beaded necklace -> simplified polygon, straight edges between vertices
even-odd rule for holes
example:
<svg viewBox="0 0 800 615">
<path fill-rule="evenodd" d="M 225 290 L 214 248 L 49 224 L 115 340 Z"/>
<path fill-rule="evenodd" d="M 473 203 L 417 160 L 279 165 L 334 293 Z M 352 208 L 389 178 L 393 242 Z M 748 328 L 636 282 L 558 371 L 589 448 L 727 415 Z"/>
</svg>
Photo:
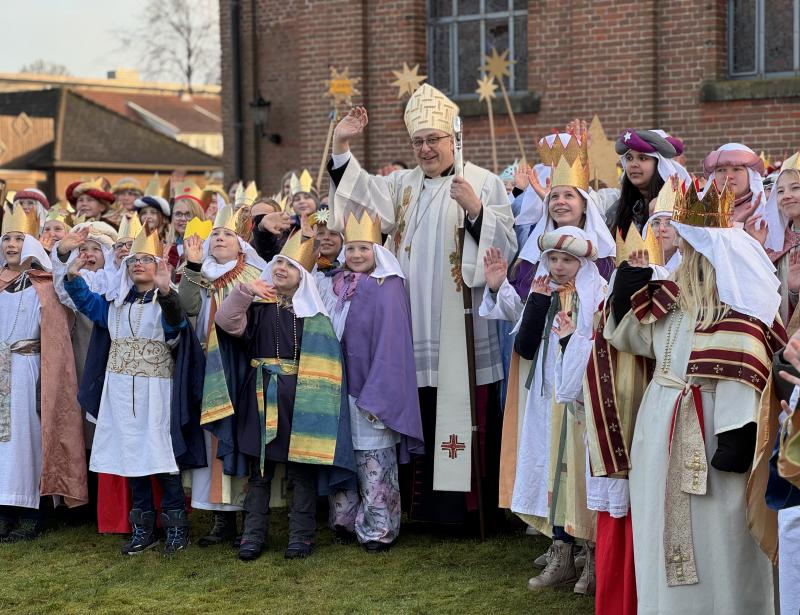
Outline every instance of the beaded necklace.
<svg viewBox="0 0 800 615">
<path fill-rule="evenodd" d="M 663 374 L 667 374 L 670 372 L 672 352 L 680 327 L 684 315 L 683 311 L 679 311 L 673 310 L 671 314 L 665 344 L 665 355 L 662 361 L 661 370 Z"/>
<path fill-rule="evenodd" d="M 290 374 L 296 374 L 298 365 L 298 352 L 299 348 L 297 340 L 297 318 L 293 310 L 292 298 L 281 295 L 278 295 L 276 302 L 277 307 L 274 332 L 276 343 L 276 357 L 279 367 L 283 373 Z M 293 358 L 290 363 L 282 360 L 279 347 L 280 335 L 279 327 L 280 321 L 280 309 L 284 309 L 293 315 Z"/>
</svg>

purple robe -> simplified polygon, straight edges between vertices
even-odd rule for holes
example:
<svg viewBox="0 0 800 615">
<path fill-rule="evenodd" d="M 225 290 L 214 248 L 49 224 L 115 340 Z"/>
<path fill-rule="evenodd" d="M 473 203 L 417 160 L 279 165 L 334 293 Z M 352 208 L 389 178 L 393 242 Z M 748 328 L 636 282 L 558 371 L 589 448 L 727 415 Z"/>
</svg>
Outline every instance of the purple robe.
<svg viewBox="0 0 800 615">
<path fill-rule="evenodd" d="M 409 300 L 402 279 L 392 276 L 379 280 L 365 275 L 359 282 L 351 301 L 341 342 L 344 357 L 349 395 L 355 398 L 359 407 L 371 413 L 388 427 L 401 435 L 399 463 L 407 463 L 412 455 L 424 454 L 423 436 L 414 359 Z"/>
</svg>

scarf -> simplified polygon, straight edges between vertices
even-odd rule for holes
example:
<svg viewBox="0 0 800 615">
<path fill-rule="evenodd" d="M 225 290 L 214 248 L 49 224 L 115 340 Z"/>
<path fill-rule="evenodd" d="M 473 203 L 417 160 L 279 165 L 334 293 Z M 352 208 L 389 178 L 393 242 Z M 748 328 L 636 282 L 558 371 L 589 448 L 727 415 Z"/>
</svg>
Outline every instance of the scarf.
<svg viewBox="0 0 800 615">
<path fill-rule="evenodd" d="M 333 286 L 334 293 L 338 296 L 335 308 L 336 313 L 340 313 L 344 306 L 345 302 L 351 299 L 355 293 L 358 285 L 363 278 L 368 276 L 367 274 L 348 271 L 349 270 L 341 270 L 334 275 Z"/>
<path fill-rule="evenodd" d="M 736 198 L 734 202 L 734 211 L 741 206 L 748 204 L 752 204 L 751 203 L 753 196 L 753 194 L 751 190 L 748 190 L 748 192 L 740 197 Z"/>
</svg>

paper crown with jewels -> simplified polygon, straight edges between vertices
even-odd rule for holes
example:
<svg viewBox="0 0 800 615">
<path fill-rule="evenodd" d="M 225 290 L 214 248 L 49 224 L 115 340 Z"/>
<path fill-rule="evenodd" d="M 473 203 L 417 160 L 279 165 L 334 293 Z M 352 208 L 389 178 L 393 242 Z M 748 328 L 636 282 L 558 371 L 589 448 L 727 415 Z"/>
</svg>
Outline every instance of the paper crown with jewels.
<svg viewBox="0 0 800 615">
<path fill-rule="evenodd" d="M 290 179 L 290 194 L 292 197 L 299 193 L 305 193 L 315 195 L 317 194 L 317 189 L 315 188 L 313 178 L 308 170 L 305 168 L 299 177 L 293 173 Z"/>
<path fill-rule="evenodd" d="M 132 239 L 137 237 L 142 228 L 142 225 L 137 214 L 133 214 L 131 215 L 122 215 L 119 226 L 118 235 L 119 239 L 128 238 Z"/>
<path fill-rule="evenodd" d="M 234 202 L 234 208 L 238 209 L 242 207 L 248 207 L 252 206 L 258 196 L 258 190 L 255 181 L 250 181 L 245 188 L 243 182 L 239 182 L 235 193 Z"/>
<path fill-rule="evenodd" d="M 616 243 L 616 264 L 618 268 L 621 263 L 628 260 L 631 253 L 642 250 L 647 250 L 650 263 L 657 265 L 663 265 L 663 251 L 659 242 L 652 230 L 648 227 L 644 240 L 633 222 L 631 224 L 624 240 L 619 229 L 617 230 Z"/>
<path fill-rule="evenodd" d="M 721 191 L 717 187 L 716 183 L 713 179 L 701 199 L 698 194 L 698 189 L 696 181 L 691 183 L 686 192 L 676 203 L 673 215 L 673 221 L 687 225 L 705 228 L 731 228 L 733 224 L 733 217 L 734 191 L 728 186 L 727 179 Z"/>
<path fill-rule="evenodd" d="M 203 190 L 194 181 L 188 180 L 190 181 L 184 181 L 177 184 L 174 189 L 174 196 L 173 194 L 174 201 L 184 198 L 188 198 L 197 202 L 201 207 L 205 207 L 203 201 Z"/>
<path fill-rule="evenodd" d="M 163 246 L 157 231 L 149 233 L 147 228 L 144 226 L 136 236 L 129 252 L 131 256 L 138 254 L 146 254 L 157 258 L 161 258 L 163 254 Z"/>
<path fill-rule="evenodd" d="M 310 272 L 313 268 L 316 262 L 313 238 L 305 237 L 300 230 L 290 236 L 280 253 L 281 255 L 294 260 Z"/>
<path fill-rule="evenodd" d="M 550 187 L 569 186 L 588 192 L 589 186 L 589 164 L 587 140 L 579 141 L 575 135 L 560 133 L 541 139 L 538 145 L 539 156 L 543 164 L 551 167 Z"/>
<path fill-rule="evenodd" d="M 409 99 L 405 109 L 404 119 L 409 136 L 413 136 L 418 130 L 438 130 L 451 135 L 453 134 L 453 121 L 459 114 L 459 107 L 440 91 L 429 84 L 425 83 L 415 90 Z"/>
<path fill-rule="evenodd" d="M 39 237 L 40 222 L 35 209 L 33 208 L 26 214 L 24 210 L 20 205 L 15 205 L 10 212 L 6 211 L 2 223 L 2 230 L 1 235 L 5 235 L 12 232 L 17 232 L 29 235 L 35 238 Z"/>
<path fill-rule="evenodd" d="M 347 217 L 344 232 L 344 244 L 356 241 L 363 241 L 382 245 L 381 226 L 380 218 L 376 216 L 374 218 L 365 211 L 362 211 L 358 219 L 351 210 Z"/>
</svg>

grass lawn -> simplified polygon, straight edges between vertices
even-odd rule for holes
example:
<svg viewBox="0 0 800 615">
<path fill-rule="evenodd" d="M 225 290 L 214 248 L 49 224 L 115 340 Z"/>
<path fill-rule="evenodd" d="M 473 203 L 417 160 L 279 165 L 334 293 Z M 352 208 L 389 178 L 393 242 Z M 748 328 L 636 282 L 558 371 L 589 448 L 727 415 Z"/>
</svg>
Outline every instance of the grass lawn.
<svg viewBox="0 0 800 615">
<path fill-rule="evenodd" d="M 151 613 L 187 614 L 204 613 L 309 613 L 316 615 L 339 613 L 438 614 L 456 613 L 585 614 L 593 613 L 593 599 L 574 595 L 571 587 L 534 594 L 525 589 L 533 558 L 547 547 L 546 538 L 525 536 L 521 530 L 482 542 L 475 539 L 433 536 L 425 526 L 405 524 L 398 544 L 387 554 L 369 555 L 357 546 L 333 545 L 328 529 L 318 532 L 316 552 L 304 562 L 283 560 L 287 528 L 286 515 L 277 510 L 273 515 L 269 549 L 257 562 L 241 563 L 230 546 L 202 549 L 195 544 L 208 522 L 208 513 L 193 512 L 192 545 L 188 551 L 168 560 L 157 550 L 133 557 L 120 555 L 121 536 L 99 536 L 92 526 L 61 525 L 33 543 L 0 546 L 0 613 L 18 614 Z"/>
</svg>

